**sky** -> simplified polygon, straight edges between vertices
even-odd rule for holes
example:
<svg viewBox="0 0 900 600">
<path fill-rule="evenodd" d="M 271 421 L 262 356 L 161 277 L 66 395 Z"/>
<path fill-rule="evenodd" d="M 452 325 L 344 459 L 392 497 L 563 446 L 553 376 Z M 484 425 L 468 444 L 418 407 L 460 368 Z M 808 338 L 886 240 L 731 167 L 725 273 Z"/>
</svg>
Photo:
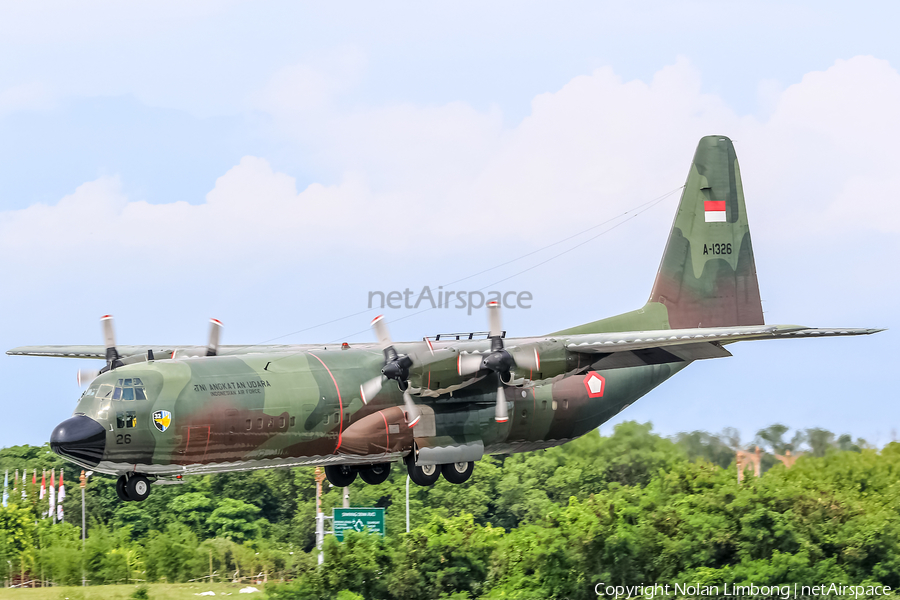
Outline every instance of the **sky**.
<svg viewBox="0 0 900 600">
<path fill-rule="evenodd" d="M 884 445 L 900 428 L 895 360 L 900 236 L 900 47 L 893 32 L 900 6 L 882 1 L 849 8 L 839 2 L 526 2 L 346 3 L 248 2 L 0 2 L 0 243 L 2 346 L 101 343 L 99 316 L 114 314 L 119 344 L 205 344 L 208 317 L 224 321 L 223 343 L 373 342 L 369 319 L 384 311 L 395 339 L 486 329 L 484 310 L 368 310 L 368 292 L 431 288 L 531 292 L 531 308 L 505 311 L 504 326 L 510 336 L 539 335 L 640 307 L 647 300 L 696 143 L 705 134 L 729 135 L 740 162 L 766 322 L 815 326 L 882 327 L 889 331 L 862 338 L 753 342 L 730 346 L 734 358 L 695 363 L 600 428 L 607 432 L 620 420 L 652 421 L 659 433 L 737 428 L 746 442 L 760 429 L 777 421 L 793 428 L 821 427 Z M 88 361 L 3 356 L 0 360 L 5 420 L 0 446 L 46 442 L 54 425 L 69 416 L 79 395 L 75 371 L 99 366 Z"/>
</svg>

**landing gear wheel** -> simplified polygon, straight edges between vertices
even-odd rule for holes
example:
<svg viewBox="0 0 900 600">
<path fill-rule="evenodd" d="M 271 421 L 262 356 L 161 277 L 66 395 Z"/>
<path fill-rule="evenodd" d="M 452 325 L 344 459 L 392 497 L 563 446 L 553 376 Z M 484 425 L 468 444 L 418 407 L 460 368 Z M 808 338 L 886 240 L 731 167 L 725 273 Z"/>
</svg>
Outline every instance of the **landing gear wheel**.
<svg viewBox="0 0 900 600">
<path fill-rule="evenodd" d="M 130 477 L 125 485 L 125 491 L 129 499 L 135 501 L 143 501 L 150 495 L 150 482 L 144 475 L 136 474 Z"/>
<path fill-rule="evenodd" d="M 325 467 L 325 474 L 329 482 L 336 487 L 345 487 L 350 485 L 356 478 L 357 472 L 348 465 L 330 465 Z"/>
<path fill-rule="evenodd" d="M 391 463 L 380 463 L 369 466 L 370 467 L 359 470 L 359 475 L 364 482 L 370 485 L 378 485 L 386 481 L 390 473 L 391 467 Z"/>
<path fill-rule="evenodd" d="M 418 485 L 423 486 L 430 486 L 434 484 L 440 476 L 440 469 L 439 465 L 415 465 L 414 458 L 409 458 L 407 465 L 409 475 L 412 481 Z"/>
<path fill-rule="evenodd" d="M 126 476 L 122 475 L 117 479 L 116 484 L 116 493 L 119 500 L 124 502 L 131 500 L 126 491 Z"/>
<path fill-rule="evenodd" d="M 456 484 L 462 484 L 470 478 L 474 469 L 474 462 L 460 462 L 441 465 L 441 471 L 445 479 L 451 483 Z"/>
</svg>

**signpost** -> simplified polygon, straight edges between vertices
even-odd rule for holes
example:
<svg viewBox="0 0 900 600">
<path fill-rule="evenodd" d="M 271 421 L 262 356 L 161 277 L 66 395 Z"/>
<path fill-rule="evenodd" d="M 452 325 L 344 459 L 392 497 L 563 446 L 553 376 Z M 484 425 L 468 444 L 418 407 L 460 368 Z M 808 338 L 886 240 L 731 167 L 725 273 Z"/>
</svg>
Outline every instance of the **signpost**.
<svg viewBox="0 0 900 600">
<path fill-rule="evenodd" d="M 333 531 L 339 541 L 343 541 L 345 531 L 350 530 L 362 532 L 367 529 L 371 532 L 376 533 L 383 536 L 385 531 L 384 508 L 333 508 Z"/>
</svg>

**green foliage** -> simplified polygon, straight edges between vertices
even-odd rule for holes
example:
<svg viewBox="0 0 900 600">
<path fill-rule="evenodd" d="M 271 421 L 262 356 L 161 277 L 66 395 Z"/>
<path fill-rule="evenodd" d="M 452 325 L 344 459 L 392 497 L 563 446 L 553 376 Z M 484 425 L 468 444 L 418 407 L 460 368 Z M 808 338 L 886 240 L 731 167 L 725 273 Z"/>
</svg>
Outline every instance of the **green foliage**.
<svg viewBox="0 0 900 600">
<path fill-rule="evenodd" d="M 149 600 L 149 587 L 145 584 L 143 584 L 138 586 L 130 596 L 133 600 Z"/>
<path fill-rule="evenodd" d="M 258 507 L 240 500 L 227 498 L 222 500 L 207 520 L 207 524 L 211 532 L 218 536 L 237 541 L 241 541 L 253 539 L 259 535 L 261 525 L 257 523 L 256 517 L 260 511 Z"/>
<path fill-rule="evenodd" d="M 386 507 L 387 537 L 349 533 L 343 543 L 326 537 L 324 567 L 318 567 L 314 540 L 315 485 L 310 467 L 195 477 L 178 486 L 155 486 L 147 502 L 118 502 L 112 477 L 92 476 L 85 491 L 89 526 L 83 552 L 80 527 L 39 517 L 46 509 L 26 483 L 26 500 L 11 494 L 9 507 L 0 510 L 0 568 L 62 585 L 114 583 L 253 580 L 267 577 L 266 594 L 274 599 L 363 598 L 418 600 L 493 598 L 594 598 L 593 585 L 600 581 L 616 584 L 652 581 L 718 584 L 782 584 L 816 581 L 900 585 L 900 443 L 876 451 L 860 440 L 814 428 L 792 433 L 779 423 L 759 431 L 752 442 L 768 453 L 805 452 L 790 470 L 767 454 L 765 475 L 737 484 L 733 449 L 747 448 L 736 431 L 682 433 L 671 440 L 654 434 L 650 424 L 622 423 L 607 437 L 592 433 L 558 448 L 503 457 L 484 457 L 468 483 L 455 486 L 441 479 L 432 488 L 410 486 L 411 532 L 405 533 L 406 472 L 396 464 L 387 482 L 375 487 L 355 481 L 350 490 L 352 505 Z M 20 447 L 0 451 L 16 469 L 52 463 L 44 448 Z M 81 496 L 66 468 L 70 489 L 65 506 L 67 516 L 79 515 Z M 342 489 L 325 486 L 322 501 L 324 513 L 342 504 Z"/>
</svg>

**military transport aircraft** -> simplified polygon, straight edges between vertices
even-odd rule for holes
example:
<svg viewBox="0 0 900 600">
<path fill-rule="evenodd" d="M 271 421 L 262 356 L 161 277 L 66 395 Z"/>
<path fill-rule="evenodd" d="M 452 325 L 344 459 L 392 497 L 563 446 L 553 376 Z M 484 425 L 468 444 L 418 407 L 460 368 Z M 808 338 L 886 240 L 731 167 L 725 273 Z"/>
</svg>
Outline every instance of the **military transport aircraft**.
<svg viewBox="0 0 900 600">
<path fill-rule="evenodd" d="M 739 169 L 732 142 L 724 136 L 708 136 L 699 142 L 649 301 L 638 310 L 538 337 L 508 338 L 501 327 L 499 304 L 488 305 L 489 333 L 427 337 L 418 342 L 394 343 L 382 316 L 372 322 L 379 344 L 219 347 L 220 322 L 213 321 L 209 347 L 153 346 L 115 346 L 111 317 L 102 318 L 106 346 L 39 346 L 14 348 L 7 354 L 106 359 L 106 365 L 81 395 L 73 414 L 52 431 L 50 448 L 63 457 L 86 468 L 116 476 L 119 499 L 141 501 L 149 495 L 151 482 L 179 481 L 184 475 L 301 465 L 324 465 L 327 478 L 336 486 L 347 486 L 358 476 L 369 485 L 385 482 L 393 462 L 404 461 L 411 479 L 419 485 L 432 485 L 441 475 L 453 484 L 466 482 L 482 455 L 515 453 L 559 445 L 593 430 L 693 361 L 732 356 L 725 346 L 736 341 L 827 337 L 876 333 L 873 329 L 821 329 L 764 323 Z"/>
</svg>

